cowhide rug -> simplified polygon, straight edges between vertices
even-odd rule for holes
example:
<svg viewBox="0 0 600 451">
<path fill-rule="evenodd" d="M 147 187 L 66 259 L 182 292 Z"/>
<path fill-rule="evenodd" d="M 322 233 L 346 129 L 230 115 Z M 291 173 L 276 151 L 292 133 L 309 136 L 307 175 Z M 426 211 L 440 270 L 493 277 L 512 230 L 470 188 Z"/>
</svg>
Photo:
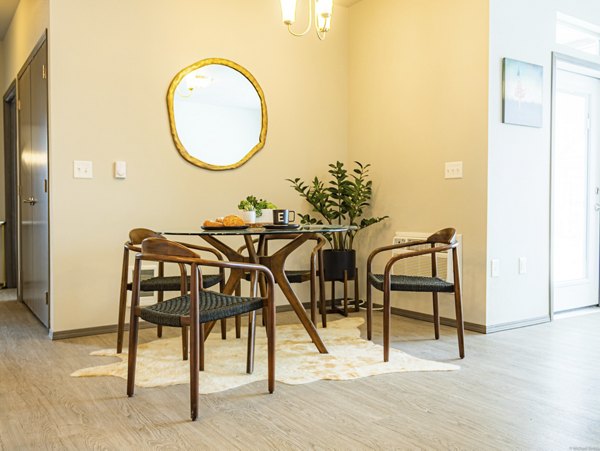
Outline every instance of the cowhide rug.
<svg viewBox="0 0 600 451">
<path fill-rule="evenodd" d="M 383 363 L 383 347 L 361 338 L 359 327 L 365 321 L 361 318 L 346 318 L 329 322 L 327 328 L 320 328 L 319 333 L 328 349 L 329 354 L 320 354 L 300 324 L 277 326 L 276 339 L 276 381 L 288 384 L 304 384 L 319 380 L 348 380 L 394 372 L 435 371 L 451 371 L 460 369 L 455 365 L 420 359 L 394 348 L 390 348 L 390 362 Z M 251 376 L 245 373 L 246 351 L 246 340 L 244 334 L 241 339 L 235 339 L 233 332 L 228 332 L 228 340 L 222 340 L 219 333 L 211 334 L 205 344 L 205 371 L 200 373 L 200 393 L 206 394 L 227 390 L 267 378 L 267 342 L 264 327 L 257 327 L 255 359 L 255 369 Z M 136 385 L 143 387 L 155 387 L 189 383 L 189 363 L 181 359 L 181 336 L 159 339 L 139 345 L 136 374 Z M 127 353 L 118 355 L 113 348 L 91 352 L 93 356 L 118 357 L 120 361 L 104 365 L 81 369 L 70 375 L 76 377 L 101 376 L 115 376 L 127 379 Z"/>
</svg>

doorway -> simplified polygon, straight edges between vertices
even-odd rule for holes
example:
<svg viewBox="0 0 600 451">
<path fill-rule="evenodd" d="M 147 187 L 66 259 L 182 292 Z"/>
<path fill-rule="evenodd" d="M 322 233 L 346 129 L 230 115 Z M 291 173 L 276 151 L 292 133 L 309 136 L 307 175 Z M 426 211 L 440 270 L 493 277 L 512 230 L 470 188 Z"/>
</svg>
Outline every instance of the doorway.
<svg viewBox="0 0 600 451">
<path fill-rule="evenodd" d="M 18 140 L 19 220 L 20 290 L 21 299 L 46 327 L 50 328 L 49 265 L 49 190 L 48 167 L 48 72 L 46 35 L 44 35 L 19 73 L 17 79 L 18 111 Z"/>
<path fill-rule="evenodd" d="M 600 269 L 600 67 L 568 57 L 554 55 L 553 121 L 551 223 L 551 314 L 599 305 Z"/>
<path fill-rule="evenodd" d="M 4 276 L 5 288 L 13 289 L 17 288 L 17 278 L 19 265 L 17 247 L 18 214 L 17 171 L 17 103 L 16 82 L 13 82 L 3 97 L 4 139 L 4 179 L 5 195 L 4 240 L 3 244 L 4 248 Z"/>
</svg>

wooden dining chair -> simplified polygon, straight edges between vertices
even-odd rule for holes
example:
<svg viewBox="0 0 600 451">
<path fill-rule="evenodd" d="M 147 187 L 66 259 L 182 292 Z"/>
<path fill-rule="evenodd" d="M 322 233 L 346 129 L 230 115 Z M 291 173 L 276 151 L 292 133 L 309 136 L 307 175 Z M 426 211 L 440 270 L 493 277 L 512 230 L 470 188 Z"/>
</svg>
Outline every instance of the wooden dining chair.
<svg viewBox="0 0 600 451">
<path fill-rule="evenodd" d="M 460 358 L 464 358 L 464 327 L 462 314 L 461 291 L 458 264 L 456 233 L 454 228 L 446 228 L 435 233 L 424 240 L 378 248 L 371 253 L 367 261 L 367 337 L 370 341 L 372 337 L 372 305 L 371 288 L 373 287 L 383 292 L 384 306 L 383 332 L 384 354 L 384 362 L 389 361 L 390 329 L 390 322 L 391 312 L 390 297 L 391 291 L 414 292 L 431 292 L 433 299 L 433 311 L 435 339 L 439 339 L 440 321 L 438 303 L 438 293 L 454 293 L 457 332 Z M 431 263 L 432 273 L 431 277 L 400 275 L 392 275 L 392 267 L 399 260 L 431 254 Z M 410 248 L 410 247 L 424 244 L 430 245 L 430 249 L 416 250 L 408 250 L 393 256 L 387 261 L 383 274 L 377 274 L 372 271 L 372 262 L 377 255 L 385 251 Z M 452 254 L 453 282 L 449 282 L 437 277 L 436 253 L 446 251 Z"/>
<path fill-rule="evenodd" d="M 139 323 L 140 318 L 157 325 L 190 328 L 190 391 L 191 419 L 196 421 L 198 410 L 199 373 L 204 369 L 204 324 L 266 308 L 266 328 L 268 355 L 268 391 L 273 394 L 275 383 L 275 328 L 274 279 L 270 270 L 262 265 L 229 262 L 201 259 L 199 255 L 184 245 L 157 237 L 150 237 L 141 242 L 141 251 L 135 258 L 129 340 L 127 394 L 131 397 L 134 393 Z M 180 268 L 180 279 L 187 279 L 185 267 L 190 267 L 190 293 L 149 306 L 139 307 L 141 284 L 140 275 L 142 261 L 149 261 L 178 264 Z M 244 297 L 232 296 L 203 289 L 203 267 L 211 267 L 221 269 L 240 270 L 261 274 L 267 288 L 266 297 Z M 254 348 L 253 324 L 249 324 L 248 349 L 248 361 L 253 360 Z M 253 365 L 247 365 L 247 372 L 251 372 Z"/>
<path fill-rule="evenodd" d="M 323 257 L 322 252 L 323 248 L 327 242 L 325 238 L 321 236 L 316 236 L 310 239 L 316 243 L 311 252 L 309 262 L 309 268 L 303 269 L 285 270 L 285 274 L 290 284 L 296 284 L 310 282 L 310 304 L 311 320 L 316 327 L 317 320 L 317 313 L 318 309 L 317 300 L 317 288 L 319 292 L 319 311 L 321 312 L 323 328 L 326 326 L 325 295 L 325 283 L 322 270 L 323 264 Z M 268 255 L 268 248 L 270 243 L 277 241 L 290 241 L 297 237 L 297 234 L 275 234 L 273 235 L 264 236 L 262 243 L 263 247 L 258 249 L 258 255 Z M 242 246 L 237 250 L 240 254 L 246 250 L 246 246 Z M 245 273 L 245 280 L 250 281 L 250 273 Z"/>
<path fill-rule="evenodd" d="M 130 251 L 137 252 L 141 250 L 140 245 L 144 239 L 151 237 L 166 239 L 165 237 L 149 229 L 137 228 L 129 231 L 129 239 L 124 245 L 121 277 L 117 339 L 117 353 L 122 353 L 125 322 L 125 314 L 127 306 L 127 291 L 132 291 L 132 283 L 128 282 Z M 182 280 L 179 276 L 164 276 L 164 262 L 158 262 L 158 276 L 140 281 L 140 292 L 157 292 L 158 303 L 163 301 L 165 291 L 180 291 L 182 295 L 186 294 L 191 282 L 189 276 Z M 217 274 L 206 274 L 203 279 L 203 288 L 209 288 L 219 284 L 221 292 L 225 279 L 223 269 Z M 209 253 L 217 259 L 222 261 L 222 256 L 216 249 L 185 243 L 180 243 L 187 247 L 199 251 Z M 182 328 L 182 345 L 183 359 L 187 359 L 187 328 Z M 221 326 L 222 338 L 226 337 L 226 325 L 222 321 Z M 162 338 L 162 325 L 157 328 L 157 336 Z"/>
</svg>

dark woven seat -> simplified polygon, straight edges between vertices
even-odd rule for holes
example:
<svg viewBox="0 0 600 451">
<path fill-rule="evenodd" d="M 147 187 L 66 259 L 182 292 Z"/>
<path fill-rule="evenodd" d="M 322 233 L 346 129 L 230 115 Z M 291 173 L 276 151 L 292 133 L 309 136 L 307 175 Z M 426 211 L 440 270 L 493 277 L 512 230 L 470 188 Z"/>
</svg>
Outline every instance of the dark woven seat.
<svg viewBox="0 0 600 451">
<path fill-rule="evenodd" d="M 310 270 L 286 270 L 285 273 L 289 283 L 302 283 L 310 280 L 311 277 Z M 251 280 L 251 273 L 246 273 L 244 277 L 247 282 Z"/>
<path fill-rule="evenodd" d="M 218 320 L 232 316 L 244 314 L 263 307 L 263 299 L 259 298 L 231 296 L 209 291 L 201 291 L 199 298 L 199 311 L 200 323 L 205 323 Z M 181 316 L 189 316 L 190 312 L 190 295 L 184 295 L 149 306 L 141 308 L 140 317 L 145 320 L 154 324 L 173 327 L 181 327 Z"/>
<path fill-rule="evenodd" d="M 417 292 L 445 292 L 452 293 L 454 290 L 454 284 L 441 279 L 437 277 L 407 276 L 408 275 L 391 275 L 391 290 L 394 291 Z M 376 289 L 383 291 L 383 274 L 369 274 L 369 280 Z"/>
<path fill-rule="evenodd" d="M 161 291 L 180 291 L 181 287 L 181 281 L 180 276 L 168 276 L 164 277 L 155 277 L 140 281 L 140 291 L 146 292 Z M 220 283 L 222 279 L 221 275 L 217 274 L 210 274 L 206 275 L 203 275 L 203 288 L 210 288 Z M 132 285 L 130 282 L 127 286 L 128 291 L 132 289 Z M 187 282 L 188 289 L 190 285 L 190 278 L 188 275 Z"/>
</svg>

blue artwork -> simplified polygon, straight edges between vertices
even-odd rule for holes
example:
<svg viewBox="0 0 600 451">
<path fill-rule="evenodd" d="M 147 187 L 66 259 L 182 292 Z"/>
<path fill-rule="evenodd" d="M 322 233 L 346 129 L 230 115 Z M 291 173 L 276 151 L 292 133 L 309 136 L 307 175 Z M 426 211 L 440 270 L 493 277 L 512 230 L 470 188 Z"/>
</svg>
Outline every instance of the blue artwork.
<svg viewBox="0 0 600 451">
<path fill-rule="evenodd" d="M 543 123 L 543 67 L 538 65 L 523 62 L 507 58 L 503 59 L 503 123 L 537 127 L 542 127 Z"/>
</svg>

